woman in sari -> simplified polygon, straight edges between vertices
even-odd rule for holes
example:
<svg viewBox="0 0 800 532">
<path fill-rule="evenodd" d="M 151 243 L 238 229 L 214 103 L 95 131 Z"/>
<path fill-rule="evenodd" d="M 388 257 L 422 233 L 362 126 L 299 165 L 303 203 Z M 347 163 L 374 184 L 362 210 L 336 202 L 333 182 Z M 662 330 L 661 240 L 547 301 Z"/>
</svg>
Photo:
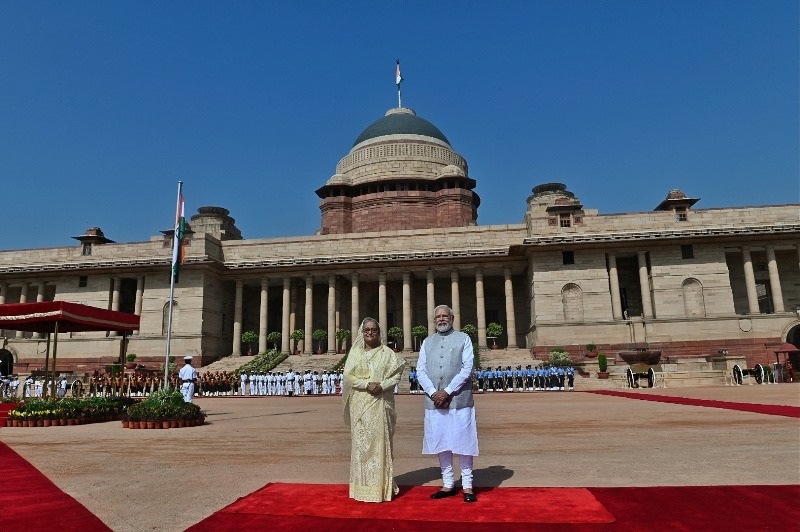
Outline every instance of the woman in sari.
<svg viewBox="0 0 800 532">
<path fill-rule="evenodd" d="M 392 350 L 382 343 L 380 326 L 374 318 L 364 318 L 353 345 L 348 355 L 344 370 L 343 393 L 345 424 L 350 428 L 352 441 L 349 492 L 350 498 L 365 502 L 378 502 L 389 501 L 399 492 L 393 477 L 393 451 L 392 446 L 396 417 L 394 397 L 394 389 L 401 376 L 405 361 Z"/>
</svg>

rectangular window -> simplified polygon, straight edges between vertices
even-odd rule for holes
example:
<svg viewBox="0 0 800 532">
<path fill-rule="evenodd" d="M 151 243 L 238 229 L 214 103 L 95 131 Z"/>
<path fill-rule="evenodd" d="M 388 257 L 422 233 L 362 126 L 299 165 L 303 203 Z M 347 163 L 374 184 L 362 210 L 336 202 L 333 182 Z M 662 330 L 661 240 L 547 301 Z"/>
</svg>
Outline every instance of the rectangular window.
<svg viewBox="0 0 800 532">
<path fill-rule="evenodd" d="M 548 220 L 548 224 L 551 226 L 556 226 L 557 224 L 557 219 L 554 217 L 550 217 Z"/>
<path fill-rule="evenodd" d="M 569 214 L 561 214 L 559 218 L 560 226 L 561 227 L 571 227 L 571 218 Z"/>
<path fill-rule="evenodd" d="M 88 285 L 88 276 L 79 276 L 78 286 L 81 287 L 87 287 Z"/>
<path fill-rule="evenodd" d="M 578 224 L 582 224 L 582 217 L 580 216 L 576 216 L 575 215 L 574 222 L 577 226 Z"/>
<path fill-rule="evenodd" d="M 563 252 L 562 253 L 562 260 L 564 265 L 574 264 L 574 252 L 572 251 L 565 251 Z"/>
<path fill-rule="evenodd" d="M 677 222 L 687 221 L 687 212 L 686 207 L 676 207 L 675 212 L 675 217 Z"/>
<path fill-rule="evenodd" d="M 693 247 L 692 245 L 681 245 L 681 250 L 682 258 L 685 259 L 690 259 L 694 258 Z"/>
</svg>

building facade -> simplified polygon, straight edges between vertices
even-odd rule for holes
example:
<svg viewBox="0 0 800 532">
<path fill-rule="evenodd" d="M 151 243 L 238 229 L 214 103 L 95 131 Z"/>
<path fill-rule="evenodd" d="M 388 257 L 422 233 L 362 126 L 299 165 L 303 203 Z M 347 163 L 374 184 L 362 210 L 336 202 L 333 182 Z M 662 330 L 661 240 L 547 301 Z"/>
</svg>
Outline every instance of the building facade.
<svg viewBox="0 0 800 532">
<path fill-rule="evenodd" d="M 205 364 L 222 357 L 277 348 L 286 353 L 340 350 L 337 330 L 356 331 L 364 316 L 376 317 L 385 328 L 401 327 L 400 349 L 417 350 L 411 328 L 421 325 L 431 332 L 433 307 L 441 302 L 454 308 L 456 327 L 473 324 L 481 347 L 489 346 L 485 327 L 493 321 L 504 326 L 500 345 L 530 350 L 535 356 L 560 346 L 577 355 L 591 342 L 607 353 L 633 348 L 660 349 L 667 356 L 717 355 L 720 351 L 747 355 L 749 364 L 774 361 L 772 346 L 785 342 L 800 344 L 800 204 L 698 210 L 696 199 L 674 189 L 649 212 L 603 214 L 585 205 L 561 183 L 539 184 L 519 207 L 521 224 L 478 226 L 479 198 L 465 162 L 438 128 L 407 109 L 393 109 L 362 132 L 329 180 L 315 192 L 320 197 L 321 225 L 317 235 L 245 240 L 227 208 L 202 206 L 191 219 L 186 239 L 186 258 L 173 298 L 172 354 L 194 354 Z M 137 353 L 137 361 L 159 363 L 164 359 L 169 302 L 172 231 L 165 231 L 145 242 L 116 243 L 96 227 L 75 238 L 79 244 L 58 248 L 0 251 L 0 303 L 63 300 L 139 314 L 142 328 L 129 337 L 97 332 L 59 335 L 59 368 L 87 372 L 117 360 L 121 351 Z M 0 322 L 0 370 L 22 372 L 43 366 L 46 337 L 3 329 Z M 243 331 L 257 332 L 257 345 L 242 345 Z M 273 331 L 281 334 L 273 347 L 266 338 Z M 322 329 L 325 340 L 311 340 Z"/>
</svg>

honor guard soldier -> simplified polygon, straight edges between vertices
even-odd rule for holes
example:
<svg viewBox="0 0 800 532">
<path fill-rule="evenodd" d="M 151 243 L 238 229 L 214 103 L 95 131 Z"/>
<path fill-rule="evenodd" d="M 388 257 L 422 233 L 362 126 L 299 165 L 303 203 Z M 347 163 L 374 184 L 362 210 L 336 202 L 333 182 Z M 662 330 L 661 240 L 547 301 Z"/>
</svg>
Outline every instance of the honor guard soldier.
<svg viewBox="0 0 800 532">
<path fill-rule="evenodd" d="M 514 373 L 516 384 L 516 390 L 523 391 L 523 380 L 524 374 L 521 365 L 518 365 Z"/>
<path fill-rule="evenodd" d="M 568 387 L 569 391 L 574 391 L 574 369 L 572 366 L 568 366 L 566 371 L 566 375 L 568 383 Z"/>
<path fill-rule="evenodd" d="M 525 391 L 533 391 L 533 376 L 534 374 L 532 368 L 531 370 L 531 365 L 526 365 L 525 374 Z"/>
<path fill-rule="evenodd" d="M 482 368 L 479 366 L 476 371 L 476 380 L 478 384 L 478 390 L 482 392 L 484 389 L 484 376 L 485 374 Z"/>
<path fill-rule="evenodd" d="M 195 384 L 197 380 L 197 372 L 191 365 L 193 356 L 188 355 L 184 357 L 184 365 L 181 369 L 178 375 L 181 381 L 181 392 L 185 402 L 192 402 Z"/>
</svg>

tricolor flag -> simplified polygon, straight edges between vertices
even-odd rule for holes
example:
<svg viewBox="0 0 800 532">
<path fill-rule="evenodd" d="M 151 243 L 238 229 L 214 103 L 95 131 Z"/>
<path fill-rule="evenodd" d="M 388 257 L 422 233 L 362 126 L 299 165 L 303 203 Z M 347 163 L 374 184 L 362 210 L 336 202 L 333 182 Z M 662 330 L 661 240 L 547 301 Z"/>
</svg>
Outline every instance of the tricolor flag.
<svg viewBox="0 0 800 532">
<path fill-rule="evenodd" d="M 185 221 L 184 200 L 182 192 L 182 182 L 179 182 L 176 218 L 174 233 L 172 265 L 172 273 L 175 283 L 178 282 L 180 266 L 184 263 L 185 255 L 184 245 L 185 229 Z"/>
<path fill-rule="evenodd" d="M 396 84 L 399 88 L 400 85 L 403 80 L 403 77 L 401 76 L 400 67 L 400 63 L 399 58 L 396 62 Z"/>
</svg>

